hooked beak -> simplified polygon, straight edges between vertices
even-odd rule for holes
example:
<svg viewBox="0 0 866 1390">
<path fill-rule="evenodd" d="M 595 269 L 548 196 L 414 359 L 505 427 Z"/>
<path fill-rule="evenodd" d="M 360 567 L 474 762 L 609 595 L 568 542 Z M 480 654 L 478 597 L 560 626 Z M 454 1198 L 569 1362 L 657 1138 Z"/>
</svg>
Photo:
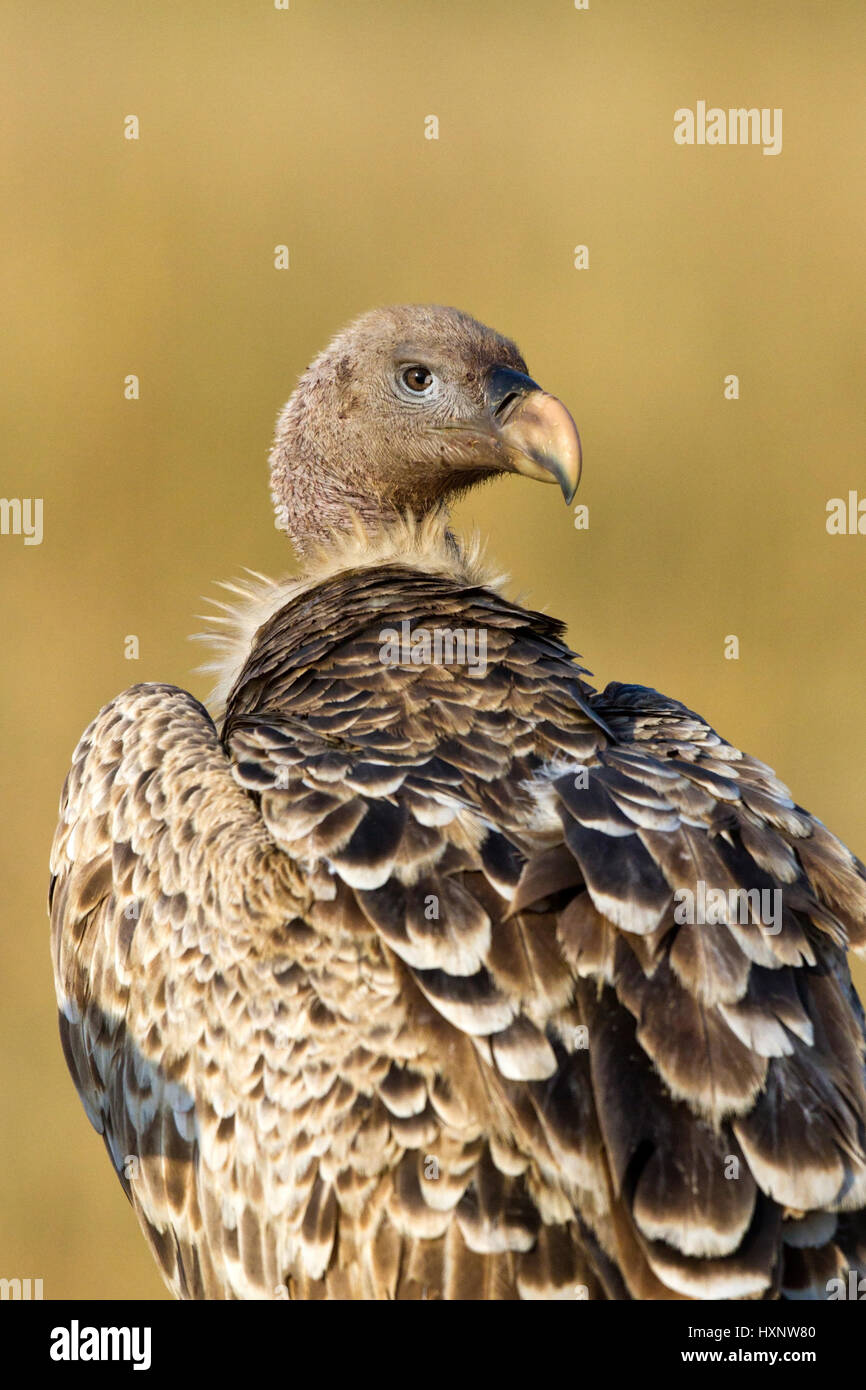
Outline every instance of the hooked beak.
<svg viewBox="0 0 866 1390">
<path fill-rule="evenodd" d="M 581 472 L 581 446 L 576 426 L 566 407 L 556 398 L 546 393 L 529 377 L 509 368 L 497 367 L 490 374 L 487 385 L 488 400 L 495 437 L 506 457 L 509 470 L 545 482 L 558 482 L 566 502 L 570 504 L 576 492 Z"/>
</svg>

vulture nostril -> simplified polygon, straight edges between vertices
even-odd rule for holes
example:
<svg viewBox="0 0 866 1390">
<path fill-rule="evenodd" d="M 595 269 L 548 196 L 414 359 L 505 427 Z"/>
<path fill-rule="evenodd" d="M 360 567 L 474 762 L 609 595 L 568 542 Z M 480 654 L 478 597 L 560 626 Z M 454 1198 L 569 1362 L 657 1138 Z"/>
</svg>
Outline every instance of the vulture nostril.
<svg viewBox="0 0 866 1390">
<path fill-rule="evenodd" d="M 505 420 L 510 412 L 519 395 L 515 390 L 505 395 L 496 407 L 493 413 L 495 418 L 500 422 Z"/>
</svg>

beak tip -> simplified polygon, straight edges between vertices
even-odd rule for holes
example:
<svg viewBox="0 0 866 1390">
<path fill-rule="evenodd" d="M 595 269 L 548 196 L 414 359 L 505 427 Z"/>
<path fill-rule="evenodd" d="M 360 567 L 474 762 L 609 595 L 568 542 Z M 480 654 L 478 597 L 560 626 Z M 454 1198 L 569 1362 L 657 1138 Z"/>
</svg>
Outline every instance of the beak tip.
<svg viewBox="0 0 866 1390">
<path fill-rule="evenodd" d="M 575 428 L 574 434 L 576 447 L 576 466 L 573 471 L 565 470 L 560 479 L 563 495 L 567 505 L 571 505 L 577 492 L 582 473 L 582 447 L 579 434 Z"/>
<path fill-rule="evenodd" d="M 507 403 L 511 400 L 505 419 L 497 424 L 497 436 L 508 452 L 511 470 L 542 481 L 559 483 L 566 503 L 570 505 L 576 493 L 582 466 L 582 453 L 579 435 L 573 419 L 561 401 L 545 392 L 528 378 L 520 378 L 515 387 L 516 373 L 503 371 L 497 389 L 500 395 L 503 386 L 513 386 L 512 399 L 506 394 L 503 399 Z"/>
</svg>

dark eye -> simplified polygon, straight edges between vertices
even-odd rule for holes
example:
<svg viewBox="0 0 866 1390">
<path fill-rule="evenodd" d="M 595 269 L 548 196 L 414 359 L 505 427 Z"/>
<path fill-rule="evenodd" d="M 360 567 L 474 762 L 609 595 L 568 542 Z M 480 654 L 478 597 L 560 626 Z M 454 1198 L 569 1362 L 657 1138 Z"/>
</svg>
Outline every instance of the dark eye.
<svg viewBox="0 0 866 1390">
<path fill-rule="evenodd" d="M 412 392 L 422 394 L 430 390 L 433 383 L 433 375 L 427 367 L 417 364 L 413 364 L 403 369 L 401 376 L 402 383 Z"/>
</svg>

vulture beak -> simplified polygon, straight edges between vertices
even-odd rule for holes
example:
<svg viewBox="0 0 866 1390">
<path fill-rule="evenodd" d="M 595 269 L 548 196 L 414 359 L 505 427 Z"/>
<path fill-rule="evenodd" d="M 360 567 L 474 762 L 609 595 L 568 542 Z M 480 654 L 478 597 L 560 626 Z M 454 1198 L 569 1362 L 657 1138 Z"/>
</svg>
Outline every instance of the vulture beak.
<svg viewBox="0 0 866 1390">
<path fill-rule="evenodd" d="M 544 482 L 558 482 L 567 503 L 571 503 L 576 492 L 581 472 L 581 446 L 576 426 L 568 410 L 558 399 L 546 393 L 529 376 L 505 367 L 495 367 L 488 376 L 487 391 L 494 436 L 507 457 L 510 470 Z"/>
</svg>

